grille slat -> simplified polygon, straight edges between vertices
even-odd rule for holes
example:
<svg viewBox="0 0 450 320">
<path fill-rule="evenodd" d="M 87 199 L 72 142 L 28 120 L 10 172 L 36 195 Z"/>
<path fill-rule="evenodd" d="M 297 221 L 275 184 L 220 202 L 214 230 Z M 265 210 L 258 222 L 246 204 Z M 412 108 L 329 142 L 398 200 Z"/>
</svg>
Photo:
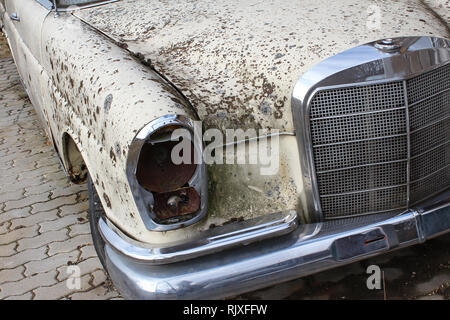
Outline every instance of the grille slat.
<svg viewBox="0 0 450 320">
<path fill-rule="evenodd" d="M 376 163 L 404 160 L 406 159 L 406 136 L 401 137 L 397 137 L 374 140 L 363 142 L 356 142 L 343 144 L 339 145 L 319 147 L 314 149 L 314 153 L 316 160 L 315 165 L 316 171 L 322 171 Z"/>
<path fill-rule="evenodd" d="M 410 119 L 410 125 L 411 131 L 414 131 L 425 126 L 430 123 L 432 123 L 448 116 L 448 110 L 450 103 L 450 90 L 449 90 L 421 103 L 411 106 L 409 111 Z M 424 109 L 428 112 L 423 112 Z"/>
<path fill-rule="evenodd" d="M 370 114 L 342 117 L 343 118 L 324 119 L 312 120 L 312 129 L 311 131 L 313 144 L 324 144 L 374 138 L 388 136 L 397 135 L 406 133 L 406 118 L 404 109 L 394 109 L 396 110 L 375 114 Z"/>
<path fill-rule="evenodd" d="M 324 91 L 316 98 L 312 101 L 311 114 L 311 119 L 315 118 L 342 115 L 355 113 L 375 111 L 380 110 L 404 106 L 403 86 L 401 82 L 386 84 L 381 84 L 373 86 L 366 86 L 346 88 L 337 90 L 328 90 Z M 388 102 L 385 98 L 388 95 L 392 97 Z"/>
<path fill-rule="evenodd" d="M 421 154 L 439 145 L 446 143 L 450 141 L 450 118 L 447 118 L 435 124 L 422 129 L 415 132 L 411 133 L 411 157 Z"/>
<path fill-rule="evenodd" d="M 406 168 L 406 161 L 382 165 L 366 166 L 353 169 L 343 169 L 345 170 L 320 174 L 318 178 L 318 183 L 322 186 L 321 191 L 323 195 L 348 192 L 361 190 L 365 190 L 385 187 L 395 185 L 406 184 L 406 178 L 404 174 Z"/>
<path fill-rule="evenodd" d="M 333 218 L 351 215 L 369 214 L 403 208 L 416 203 L 450 186 L 450 63 L 434 70 L 414 77 L 403 82 L 390 82 L 379 84 L 318 90 L 310 103 L 310 129 L 314 166 L 322 211 L 325 218 Z"/>
<path fill-rule="evenodd" d="M 450 164 L 450 142 L 443 145 L 419 156 L 412 159 L 411 162 L 411 181 L 415 181 L 420 179 L 433 173 L 445 167 Z M 426 166 L 422 164 L 427 164 Z"/>
<path fill-rule="evenodd" d="M 348 194 L 345 195 L 321 198 L 322 209 L 326 215 L 326 218 L 340 217 L 357 214 L 383 212 L 397 208 L 406 208 L 406 197 L 405 199 L 406 187 L 404 186 L 372 191 L 362 193 Z"/>
<path fill-rule="evenodd" d="M 411 196 L 413 204 L 417 203 L 428 198 L 429 197 L 447 189 L 449 187 L 450 175 L 450 166 L 443 169 L 424 179 L 411 183 Z"/>
<path fill-rule="evenodd" d="M 407 81 L 407 85 L 408 101 L 410 105 L 416 102 L 431 96 L 450 87 L 450 64 L 448 64 L 435 70 L 415 77 Z"/>
</svg>

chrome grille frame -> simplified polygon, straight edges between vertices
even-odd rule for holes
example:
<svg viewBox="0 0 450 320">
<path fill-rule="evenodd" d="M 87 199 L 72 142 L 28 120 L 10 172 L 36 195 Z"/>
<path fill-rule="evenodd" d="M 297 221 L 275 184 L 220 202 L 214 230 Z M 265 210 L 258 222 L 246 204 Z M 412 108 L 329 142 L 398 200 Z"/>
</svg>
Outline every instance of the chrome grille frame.
<svg viewBox="0 0 450 320">
<path fill-rule="evenodd" d="M 382 211 L 351 213 L 350 216 L 361 215 L 390 211 L 395 209 L 404 210 L 415 204 L 410 202 L 411 184 L 416 181 L 411 181 L 411 159 L 420 155 L 411 156 L 411 134 L 415 131 L 410 129 L 410 106 L 407 92 L 409 79 L 426 76 L 427 73 L 450 63 L 450 43 L 447 39 L 431 37 L 406 37 L 393 39 L 400 44 L 400 49 L 394 52 L 384 52 L 375 47 L 375 42 L 370 43 L 351 49 L 325 60 L 312 68 L 299 79 L 293 90 L 292 103 L 293 114 L 299 148 L 304 187 L 309 215 L 312 221 L 322 221 L 326 218 L 323 214 L 314 159 L 312 130 L 310 124 L 316 114 L 317 110 L 311 116 L 311 105 L 314 99 L 319 92 L 350 88 L 360 88 L 377 86 L 382 87 L 397 83 L 401 86 L 403 97 L 395 97 L 403 101 L 401 106 L 383 107 L 381 111 L 376 108 L 365 113 L 389 112 L 395 110 L 403 110 L 406 132 L 399 134 L 394 132 L 393 137 L 404 136 L 406 140 L 406 159 L 395 159 L 406 162 L 406 182 L 392 187 L 405 188 L 406 198 L 406 203 L 400 207 Z M 444 87 L 444 91 L 439 90 L 415 98 L 411 105 L 418 105 L 424 100 L 428 101 L 440 93 L 445 92 L 449 89 Z M 346 112 L 337 108 L 332 115 L 326 115 L 327 118 L 336 118 Z M 340 146 L 336 143 L 336 149 L 343 148 L 344 143 Z M 374 141 L 380 138 L 372 137 Z M 346 217 L 341 215 L 336 218 Z"/>
</svg>

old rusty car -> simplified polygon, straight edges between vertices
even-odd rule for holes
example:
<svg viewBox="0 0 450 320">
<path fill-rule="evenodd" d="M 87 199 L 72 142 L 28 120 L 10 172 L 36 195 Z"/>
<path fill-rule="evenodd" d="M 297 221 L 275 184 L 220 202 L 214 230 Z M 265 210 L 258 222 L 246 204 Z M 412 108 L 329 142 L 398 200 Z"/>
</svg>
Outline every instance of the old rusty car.
<svg viewBox="0 0 450 320">
<path fill-rule="evenodd" d="M 123 297 L 146 299 L 225 298 L 418 243 L 450 231 L 450 38 L 447 9 L 434 1 L 410 0 L 376 2 L 356 0 L 333 1 L 246 1 L 46 0 L 1 0 L 1 26 L 7 37 L 20 77 L 71 182 L 89 184 L 91 232 L 98 256 Z M 266 150 L 275 152 L 277 170 L 265 173 L 262 162 L 206 162 L 203 155 L 213 140 L 194 131 L 221 133 L 256 130 L 258 136 L 224 140 L 221 145 L 239 149 L 250 157 L 250 147 L 267 139 Z M 181 128 L 189 133 L 189 149 L 200 161 L 176 163 L 171 156 L 177 142 L 173 133 Z"/>
</svg>

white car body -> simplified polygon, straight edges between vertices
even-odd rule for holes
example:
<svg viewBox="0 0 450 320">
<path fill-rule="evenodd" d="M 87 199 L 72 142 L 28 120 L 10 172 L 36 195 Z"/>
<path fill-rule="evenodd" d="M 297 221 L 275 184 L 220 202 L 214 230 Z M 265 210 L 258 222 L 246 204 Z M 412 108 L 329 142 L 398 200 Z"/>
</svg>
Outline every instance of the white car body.
<svg viewBox="0 0 450 320">
<path fill-rule="evenodd" d="M 333 1 L 214 1 L 110 1 L 53 12 L 50 0 L 2 0 L 0 10 L 5 31 L 23 83 L 70 178 L 75 182 L 84 181 L 88 169 L 108 218 L 120 231 L 141 243 L 154 246 L 186 241 L 215 225 L 236 220 L 247 220 L 282 211 L 296 211 L 301 223 L 313 221 L 306 196 L 302 168 L 302 152 L 298 147 L 292 106 L 292 93 L 299 78 L 315 65 L 340 53 L 363 44 L 386 38 L 424 36 L 448 39 L 449 2 L 409 0 L 376 2 L 356 0 Z M 203 219 L 191 225 L 173 230 L 152 230 L 148 228 L 133 195 L 127 174 L 129 150 L 138 132 L 152 121 L 167 115 L 179 115 L 203 122 L 204 129 L 277 129 L 280 133 L 280 170 L 275 175 L 261 176 L 258 165 L 207 165 L 208 189 L 208 212 Z M 20 21 L 10 18 L 14 12 Z"/>
</svg>

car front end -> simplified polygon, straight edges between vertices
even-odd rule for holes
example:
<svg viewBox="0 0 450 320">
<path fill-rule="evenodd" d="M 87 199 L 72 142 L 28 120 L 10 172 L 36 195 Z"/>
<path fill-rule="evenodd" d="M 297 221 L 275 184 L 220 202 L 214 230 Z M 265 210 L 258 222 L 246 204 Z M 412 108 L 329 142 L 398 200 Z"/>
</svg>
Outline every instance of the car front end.
<svg viewBox="0 0 450 320">
<path fill-rule="evenodd" d="M 434 37 L 403 37 L 375 41 L 345 51 L 321 62 L 302 75 L 292 90 L 292 106 L 300 166 L 297 174 L 301 176 L 305 206 L 221 225 L 199 232 L 187 240 L 170 242 L 157 246 L 131 239 L 105 217 L 99 220 L 99 229 L 106 244 L 106 266 L 115 284 L 125 297 L 145 299 L 167 299 L 223 298 L 303 276 L 418 243 L 450 231 L 450 195 L 449 191 L 450 171 L 450 113 L 449 105 L 450 85 L 450 53 L 448 40 Z"/>
<path fill-rule="evenodd" d="M 275 1 L 261 5 L 258 1 L 194 2 L 102 1 L 79 1 L 80 7 L 71 7 L 72 0 L 46 2 L 40 17 L 39 38 L 32 38 L 34 55 L 39 57 L 39 79 L 35 105 L 41 104 L 48 134 L 72 182 L 89 182 L 91 231 L 99 257 L 119 291 L 127 299 L 199 299 L 226 298 L 419 243 L 450 231 L 450 44 L 448 27 L 419 1 L 397 1 L 367 8 L 366 2 L 347 0 L 338 3 Z M 22 78 L 31 80 L 24 55 L 14 55 Z M 9 32 L 9 41 L 20 40 L 20 33 Z M 9 26 L 18 24 L 2 13 Z M 377 19 L 366 22 L 365 15 Z"/>
</svg>

